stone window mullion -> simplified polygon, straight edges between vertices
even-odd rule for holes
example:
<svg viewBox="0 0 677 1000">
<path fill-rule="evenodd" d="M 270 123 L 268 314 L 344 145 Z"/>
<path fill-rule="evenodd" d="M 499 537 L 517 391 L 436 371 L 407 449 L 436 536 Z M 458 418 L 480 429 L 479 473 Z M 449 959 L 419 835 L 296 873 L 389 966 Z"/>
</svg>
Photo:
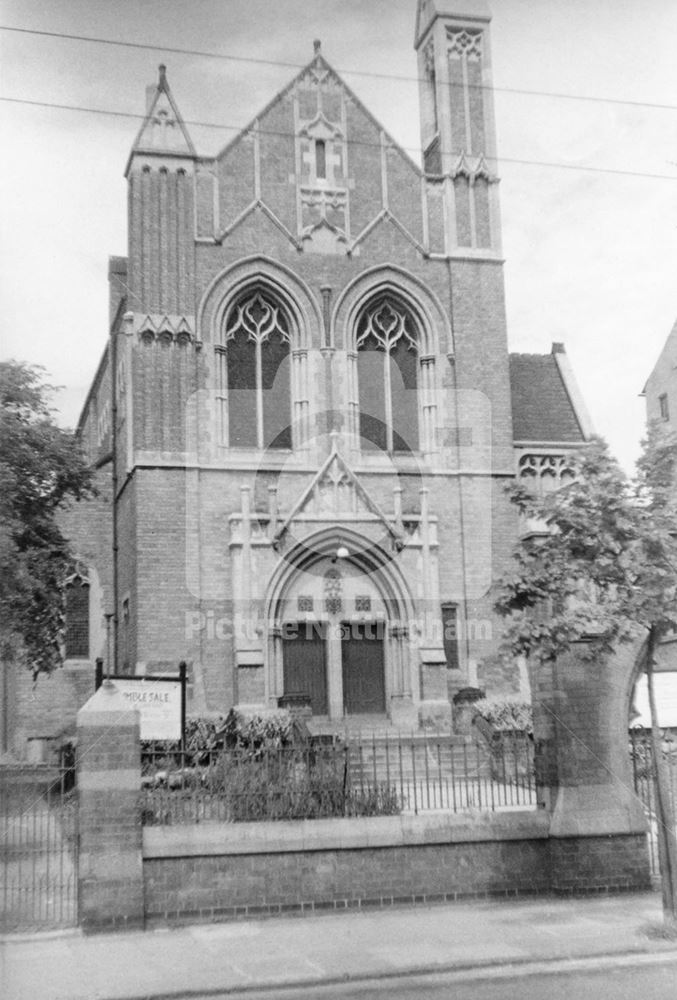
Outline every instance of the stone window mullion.
<svg viewBox="0 0 677 1000">
<path fill-rule="evenodd" d="M 228 441 L 228 389 L 227 366 L 227 349 L 220 345 L 215 349 L 216 361 L 216 413 L 218 440 L 220 444 L 227 445 Z"/>
<path fill-rule="evenodd" d="M 257 423 L 257 445 L 260 450 L 264 447 L 263 397 L 262 372 L 262 360 L 261 356 L 262 348 L 262 340 L 258 337 L 255 342 L 256 376 L 256 407 L 257 411 L 256 415 Z"/>
<path fill-rule="evenodd" d="M 357 351 L 349 351 L 347 358 L 347 384 L 348 406 L 348 430 L 353 447 L 357 450 L 359 449 L 359 402 L 357 368 Z"/>
<path fill-rule="evenodd" d="M 392 400 L 391 357 L 389 345 L 386 345 L 384 352 L 384 374 L 385 396 L 385 412 L 386 434 L 387 447 L 388 453 L 392 453 L 393 449 L 393 413 Z"/>
<path fill-rule="evenodd" d="M 296 446 L 302 448 L 307 446 L 309 437 L 309 417 L 310 407 L 308 377 L 308 350 L 303 348 L 292 351 L 292 399 L 294 431 Z"/>
<path fill-rule="evenodd" d="M 433 356 L 428 356 L 420 359 L 421 386 L 420 391 L 423 429 L 421 445 L 423 451 L 430 452 L 436 450 L 436 431 L 437 407 L 434 382 L 435 370 L 435 360 Z"/>
</svg>

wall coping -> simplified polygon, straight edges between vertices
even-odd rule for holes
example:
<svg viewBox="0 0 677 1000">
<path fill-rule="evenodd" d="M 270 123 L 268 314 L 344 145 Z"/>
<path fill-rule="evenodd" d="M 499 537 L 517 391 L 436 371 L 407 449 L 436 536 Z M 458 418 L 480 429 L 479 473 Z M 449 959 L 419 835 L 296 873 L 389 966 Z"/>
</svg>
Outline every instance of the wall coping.
<svg viewBox="0 0 677 1000">
<path fill-rule="evenodd" d="M 382 817 L 239 823 L 210 822 L 172 826 L 148 826 L 143 829 L 143 859 L 196 856 L 243 855 L 425 845 L 472 842 L 547 839 L 550 831 L 550 815 L 542 810 L 526 809 L 492 813 L 405 815 Z"/>
</svg>

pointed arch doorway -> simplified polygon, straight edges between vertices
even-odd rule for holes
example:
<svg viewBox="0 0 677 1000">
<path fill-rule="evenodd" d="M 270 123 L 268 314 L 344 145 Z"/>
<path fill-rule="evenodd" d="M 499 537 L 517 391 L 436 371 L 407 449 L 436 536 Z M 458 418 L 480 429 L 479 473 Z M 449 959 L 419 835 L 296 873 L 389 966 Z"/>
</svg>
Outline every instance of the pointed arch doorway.
<svg viewBox="0 0 677 1000">
<path fill-rule="evenodd" d="M 329 716 L 329 691 L 331 687 L 335 702 L 341 702 L 341 716 L 386 714 L 385 654 L 384 645 L 385 621 L 349 621 L 335 622 L 308 619 L 302 622 L 284 623 L 282 629 L 283 694 L 295 696 L 306 696 L 310 701 L 313 716 Z M 340 670 L 341 690 L 339 694 L 337 664 Z"/>
<path fill-rule="evenodd" d="M 300 545 L 298 563 L 286 558 L 271 583 L 267 676 L 269 701 L 273 703 L 282 695 L 306 695 L 310 700 L 313 716 L 335 720 L 353 716 L 390 716 L 393 700 L 413 702 L 407 639 L 405 597 L 395 593 L 394 571 L 375 563 L 369 567 L 362 538 L 362 549 L 347 559 L 335 560 L 330 553 L 336 550 L 338 541 L 329 542 L 327 555 Z"/>
<path fill-rule="evenodd" d="M 386 666 L 385 643 L 387 635 L 388 610 L 376 582 L 353 565 L 344 562 L 339 568 L 328 559 L 321 559 L 311 571 L 299 571 L 291 581 L 281 607 L 280 635 L 281 639 L 283 695 L 309 696 L 313 715 L 338 718 L 350 715 L 386 715 Z"/>
</svg>

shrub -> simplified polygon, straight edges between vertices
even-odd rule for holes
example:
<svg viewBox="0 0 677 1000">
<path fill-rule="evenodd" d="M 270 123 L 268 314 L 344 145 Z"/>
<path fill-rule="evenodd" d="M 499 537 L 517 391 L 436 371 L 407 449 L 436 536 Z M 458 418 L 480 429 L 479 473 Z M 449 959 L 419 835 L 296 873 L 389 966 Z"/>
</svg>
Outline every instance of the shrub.
<svg viewBox="0 0 677 1000">
<path fill-rule="evenodd" d="M 475 703 L 481 700 L 485 699 L 485 693 L 482 689 L 475 687 L 466 687 L 458 690 L 453 696 L 452 701 L 454 705 L 459 705 L 471 703 Z"/>
<path fill-rule="evenodd" d="M 227 819 L 234 821 L 311 819 L 350 816 L 392 815 L 400 812 L 400 802 L 395 790 L 382 784 L 362 789 L 351 787 L 348 781 L 343 760 L 335 756 L 307 756 L 303 754 L 285 755 L 277 759 L 268 754 L 263 758 L 246 758 L 236 761 L 224 757 L 219 791 L 227 802 Z"/>
<path fill-rule="evenodd" d="M 237 746 L 243 747 L 253 751 L 280 748 L 292 745 L 294 741 L 294 729 L 292 717 L 285 711 L 280 711 L 267 715 L 255 715 L 248 719 L 240 716 L 236 734 Z"/>
<path fill-rule="evenodd" d="M 156 771 L 143 779 L 146 792 L 144 820 L 145 824 L 181 822 L 212 818 L 233 822 L 264 820 L 284 820 L 358 816 L 394 815 L 402 810 L 397 790 L 383 782 L 364 787 L 351 785 L 347 756 L 333 748 L 270 748 L 253 750 L 243 747 L 221 753 L 210 766 Z"/>
<path fill-rule="evenodd" d="M 264 715 L 255 715 L 247 719 L 231 708 L 226 716 L 187 718 L 184 739 L 184 753 L 181 752 L 181 744 L 177 741 L 142 741 L 141 748 L 143 774 L 149 774 L 161 770 L 165 771 L 185 767 L 197 767 L 208 765 L 223 749 L 243 749 L 255 754 L 266 748 L 277 748 L 289 746 L 296 742 L 297 733 L 292 719 L 288 712 L 279 711 Z"/>
<path fill-rule="evenodd" d="M 499 732 L 514 731 L 533 733 L 533 713 L 531 703 L 515 698 L 486 698 L 474 703 L 474 707 L 478 715 Z"/>
</svg>

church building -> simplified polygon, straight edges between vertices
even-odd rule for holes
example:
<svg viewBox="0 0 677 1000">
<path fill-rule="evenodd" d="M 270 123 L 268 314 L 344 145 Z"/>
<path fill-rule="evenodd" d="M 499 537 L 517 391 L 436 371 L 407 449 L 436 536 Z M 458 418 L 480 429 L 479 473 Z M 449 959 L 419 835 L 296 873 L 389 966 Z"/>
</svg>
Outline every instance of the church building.
<svg viewBox="0 0 677 1000">
<path fill-rule="evenodd" d="M 256 712 L 299 699 L 310 703 L 314 728 L 359 722 L 406 728 L 451 726 L 453 694 L 475 685 L 492 694 L 526 694 L 524 671 L 499 655 L 502 624 L 493 611 L 492 584 L 507 567 L 520 527 L 504 488 L 517 475 L 547 491 L 569 476 L 567 455 L 586 440 L 591 430 L 562 345 L 546 355 L 508 355 L 488 9 L 484 0 L 418 0 L 415 23 L 423 162 L 419 165 L 395 142 L 326 60 L 318 41 L 306 67 L 214 158 L 199 155 L 162 65 L 128 160 L 128 255 L 110 261 L 111 325 L 105 352 L 84 407 L 78 431 L 102 485 L 98 500 L 73 506 L 65 520 L 82 572 L 71 584 L 73 606 L 85 606 L 89 638 L 67 654 L 66 669 L 89 671 L 99 655 L 119 673 L 175 673 L 180 660 L 188 664 L 190 713 Z"/>
</svg>

